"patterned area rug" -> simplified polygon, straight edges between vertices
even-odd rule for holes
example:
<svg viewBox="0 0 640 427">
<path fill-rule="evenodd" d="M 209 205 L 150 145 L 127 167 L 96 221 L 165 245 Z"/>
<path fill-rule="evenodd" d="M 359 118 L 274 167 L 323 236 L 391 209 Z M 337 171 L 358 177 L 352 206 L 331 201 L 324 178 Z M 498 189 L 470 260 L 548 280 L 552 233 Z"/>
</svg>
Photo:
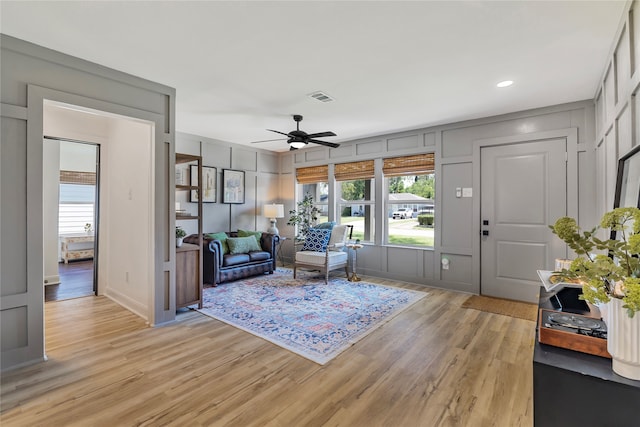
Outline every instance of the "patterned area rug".
<svg viewBox="0 0 640 427">
<path fill-rule="evenodd" d="M 326 286 L 322 277 L 304 271 L 294 280 L 291 270 L 279 268 L 273 275 L 264 275 L 244 280 L 236 281 L 205 289 L 202 313 L 258 336 L 322 365 L 326 363 L 356 342 L 403 310 L 427 295 L 423 292 L 384 286 L 363 282 L 350 282 L 345 279 L 333 278 Z"/>
</svg>

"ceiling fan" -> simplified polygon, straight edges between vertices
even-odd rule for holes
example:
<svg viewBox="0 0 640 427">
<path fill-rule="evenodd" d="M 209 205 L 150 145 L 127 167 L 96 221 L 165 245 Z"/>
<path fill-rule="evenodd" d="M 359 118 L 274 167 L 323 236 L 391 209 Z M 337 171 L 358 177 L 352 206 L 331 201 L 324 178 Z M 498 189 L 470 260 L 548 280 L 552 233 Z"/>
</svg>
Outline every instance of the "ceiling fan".
<svg viewBox="0 0 640 427">
<path fill-rule="evenodd" d="M 293 115 L 293 118 L 296 123 L 296 130 L 286 133 L 270 129 L 266 129 L 268 130 L 288 137 L 287 143 L 290 145 L 290 150 L 294 150 L 305 147 L 309 143 L 313 143 L 333 148 L 339 147 L 339 144 L 318 140 L 314 138 L 323 137 L 336 136 L 336 134 L 331 131 L 309 134 L 299 129 L 299 122 L 303 120 L 303 115 Z M 258 143 L 272 141 L 276 140 L 266 140 L 264 141 L 256 141 L 252 143 Z"/>
</svg>

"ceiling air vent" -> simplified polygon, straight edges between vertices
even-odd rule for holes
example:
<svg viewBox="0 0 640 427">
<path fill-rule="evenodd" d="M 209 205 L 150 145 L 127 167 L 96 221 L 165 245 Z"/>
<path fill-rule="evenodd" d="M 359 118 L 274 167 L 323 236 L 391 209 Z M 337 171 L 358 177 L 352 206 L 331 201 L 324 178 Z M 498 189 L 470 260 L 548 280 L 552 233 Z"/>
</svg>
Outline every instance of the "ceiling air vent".
<svg viewBox="0 0 640 427">
<path fill-rule="evenodd" d="M 330 102 L 335 100 L 332 97 L 325 93 L 320 91 L 318 91 L 308 95 L 312 98 L 322 102 Z"/>
</svg>

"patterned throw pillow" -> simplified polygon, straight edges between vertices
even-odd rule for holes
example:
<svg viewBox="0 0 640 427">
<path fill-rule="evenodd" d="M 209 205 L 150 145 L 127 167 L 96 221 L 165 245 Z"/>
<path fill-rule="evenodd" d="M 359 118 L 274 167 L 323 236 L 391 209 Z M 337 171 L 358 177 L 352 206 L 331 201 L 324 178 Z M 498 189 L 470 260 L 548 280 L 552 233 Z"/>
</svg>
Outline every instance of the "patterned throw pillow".
<svg viewBox="0 0 640 427">
<path fill-rule="evenodd" d="M 307 235 L 303 247 L 302 251 L 312 251 L 325 252 L 331 233 L 331 229 L 322 229 L 312 228 Z"/>
<path fill-rule="evenodd" d="M 228 238 L 227 241 L 229 248 L 230 253 L 233 254 L 247 253 L 251 251 L 260 251 L 261 249 L 253 236 L 248 236 L 246 237 Z"/>
<path fill-rule="evenodd" d="M 227 243 L 228 235 L 224 232 L 221 232 L 217 233 L 213 233 L 207 234 L 208 238 L 220 240 L 221 244 L 223 255 L 229 253 L 229 248 Z"/>
<path fill-rule="evenodd" d="M 260 240 L 262 235 L 262 231 L 250 231 L 246 230 L 238 229 L 237 234 L 238 237 L 245 237 L 254 236 L 258 244 L 259 246 L 260 244 Z"/>
</svg>

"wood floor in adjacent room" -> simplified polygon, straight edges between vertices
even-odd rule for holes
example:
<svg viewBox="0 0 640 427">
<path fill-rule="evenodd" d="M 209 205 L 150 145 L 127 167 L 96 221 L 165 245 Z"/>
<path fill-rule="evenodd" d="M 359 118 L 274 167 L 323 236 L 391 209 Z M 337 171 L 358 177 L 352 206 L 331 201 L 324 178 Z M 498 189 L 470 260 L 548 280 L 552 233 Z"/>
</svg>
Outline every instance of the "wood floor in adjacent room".
<svg viewBox="0 0 640 427">
<path fill-rule="evenodd" d="M 535 325 L 529 321 L 460 307 L 468 295 L 368 278 L 374 282 L 428 291 L 430 295 L 408 308 L 323 367 L 253 335 L 191 310 L 180 314 L 174 324 L 149 329 L 141 319 L 102 296 L 45 303 L 47 362 L 2 374 L 1 426 L 149 426 L 168 425 L 191 426 L 457 426 L 532 426 L 532 353 Z"/>
</svg>

